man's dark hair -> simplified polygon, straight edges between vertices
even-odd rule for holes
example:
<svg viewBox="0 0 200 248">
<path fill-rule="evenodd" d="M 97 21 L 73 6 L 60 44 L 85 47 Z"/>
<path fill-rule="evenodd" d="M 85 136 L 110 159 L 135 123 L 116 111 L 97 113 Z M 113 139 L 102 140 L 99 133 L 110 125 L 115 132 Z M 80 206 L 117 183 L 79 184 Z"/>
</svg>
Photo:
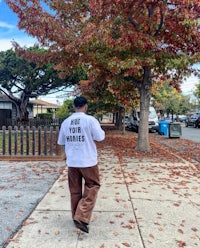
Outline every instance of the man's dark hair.
<svg viewBox="0 0 200 248">
<path fill-rule="evenodd" d="M 79 96 L 75 98 L 74 101 L 74 105 L 76 108 L 80 108 L 87 104 L 88 103 L 86 98 L 83 96 Z"/>
</svg>

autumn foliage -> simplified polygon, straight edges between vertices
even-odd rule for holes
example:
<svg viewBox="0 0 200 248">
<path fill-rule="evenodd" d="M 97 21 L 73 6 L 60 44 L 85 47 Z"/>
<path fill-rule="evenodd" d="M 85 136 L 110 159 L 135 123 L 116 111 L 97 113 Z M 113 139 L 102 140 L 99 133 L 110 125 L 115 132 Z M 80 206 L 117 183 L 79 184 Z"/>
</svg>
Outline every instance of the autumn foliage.
<svg viewBox="0 0 200 248">
<path fill-rule="evenodd" d="M 182 77 L 187 73 L 192 71 L 192 65 L 200 60 L 200 34 L 199 29 L 200 5 L 199 0 L 192 0 L 188 1 L 182 0 L 163 1 L 157 0 L 147 0 L 143 1 L 137 0 L 106 0 L 70 1 L 58 0 L 51 1 L 45 0 L 41 5 L 41 1 L 35 0 L 29 1 L 15 0 L 5 0 L 11 9 L 19 15 L 19 28 L 24 30 L 29 34 L 38 38 L 40 45 L 47 47 L 48 51 L 44 54 L 40 56 L 32 56 L 35 60 L 42 61 L 53 61 L 65 72 L 78 65 L 84 66 L 87 70 L 89 79 L 95 78 L 95 87 L 105 89 L 101 86 L 106 82 L 108 87 L 104 91 L 111 91 L 122 103 L 127 104 L 127 96 L 131 97 L 135 94 L 127 94 L 137 88 L 140 98 L 140 109 L 141 115 L 138 140 L 137 149 L 147 151 L 150 149 L 148 137 L 148 112 L 152 86 L 158 84 L 167 78 L 170 85 L 178 89 L 180 85 Z M 15 44 L 21 54 L 30 57 L 30 55 Z"/>
</svg>

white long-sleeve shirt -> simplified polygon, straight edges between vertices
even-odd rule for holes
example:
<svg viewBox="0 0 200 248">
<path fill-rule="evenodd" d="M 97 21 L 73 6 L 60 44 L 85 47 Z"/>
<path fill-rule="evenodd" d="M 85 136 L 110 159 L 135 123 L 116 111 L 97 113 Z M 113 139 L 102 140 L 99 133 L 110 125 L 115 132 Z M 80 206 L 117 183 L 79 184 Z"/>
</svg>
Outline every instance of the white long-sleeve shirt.
<svg viewBox="0 0 200 248">
<path fill-rule="evenodd" d="M 97 164 L 97 150 L 96 146 L 95 141 L 102 141 L 105 137 L 105 133 L 102 129 L 97 119 L 92 116 L 86 114 L 82 112 L 75 112 L 69 117 L 63 121 L 59 134 L 58 141 L 58 145 L 64 145 L 65 147 L 66 158 L 66 162 L 69 167 L 89 167 L 93 166 Z"/>
</svg>

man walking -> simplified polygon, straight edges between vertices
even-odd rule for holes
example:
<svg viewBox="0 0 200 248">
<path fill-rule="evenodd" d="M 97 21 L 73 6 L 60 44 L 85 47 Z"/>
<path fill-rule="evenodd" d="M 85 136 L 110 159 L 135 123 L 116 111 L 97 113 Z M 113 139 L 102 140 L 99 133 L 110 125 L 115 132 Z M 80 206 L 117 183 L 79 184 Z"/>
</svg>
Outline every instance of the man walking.
<svg viewBox="0 0 200 248">
<path fill-rule="evenodd" d="M 88 227 L 96 200 L 100 185 L 99 171 L 97 163 L 97 150 L 95 142 L 104 140 L 105 134 L 96 118 L 87 114 L 86 114 L 88 106 L 87 103 L 87 99 L 83 96 L 79 96 L 74 99 L 74 103 L 75 113 L 63 121 L 58 138 L 58 145 L 65 145 L 66 161 L 68 168 L 68 178 L 71 201 L 71 205 L 72 217 L 77 228 L 87 233 L 90 231 Z M 84 187 L 82 182 L 84 179 Z"/>
</svg>

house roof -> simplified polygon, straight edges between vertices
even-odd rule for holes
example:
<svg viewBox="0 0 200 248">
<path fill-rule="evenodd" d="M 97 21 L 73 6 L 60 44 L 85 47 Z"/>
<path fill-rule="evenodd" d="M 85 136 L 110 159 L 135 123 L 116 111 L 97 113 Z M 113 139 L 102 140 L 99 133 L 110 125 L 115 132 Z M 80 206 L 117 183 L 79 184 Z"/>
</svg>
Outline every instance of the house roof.
<svg viewBox="0 0 200 248">
<path fill-rule="evenodd" d="M 60 106 L 56 104 L 47 102 L 40 99 L 35 99 L 37 100 L 30 100 L 29 103 L 30 104 L 38 106 L 42 106 L 46 108 L 51 108 L 58 109 Z M 0 101 L 3 102 L 12 102 L 12 100 L 8 98 L 5 94 L 0 94 Z"/>
<path fill-rule="evenodd" d="M 59 105 L 52 103 L 47 102 L 40 99 L 34 99 L 36 100 L 31 100 L 30 103 L 32 103 L 34 105 L 39 106 L 43 106 L 47 108 L 56 108 L 56 109 L 60 107 Z"/>
<path fill-rule="evenodd" d="M 0 101 L 3 102 L 1 101 L 6 102 L 4 101 L 8 102 L 6 101 L 12 101 L 4 94 L 0 94 Z"/>
</svg>

